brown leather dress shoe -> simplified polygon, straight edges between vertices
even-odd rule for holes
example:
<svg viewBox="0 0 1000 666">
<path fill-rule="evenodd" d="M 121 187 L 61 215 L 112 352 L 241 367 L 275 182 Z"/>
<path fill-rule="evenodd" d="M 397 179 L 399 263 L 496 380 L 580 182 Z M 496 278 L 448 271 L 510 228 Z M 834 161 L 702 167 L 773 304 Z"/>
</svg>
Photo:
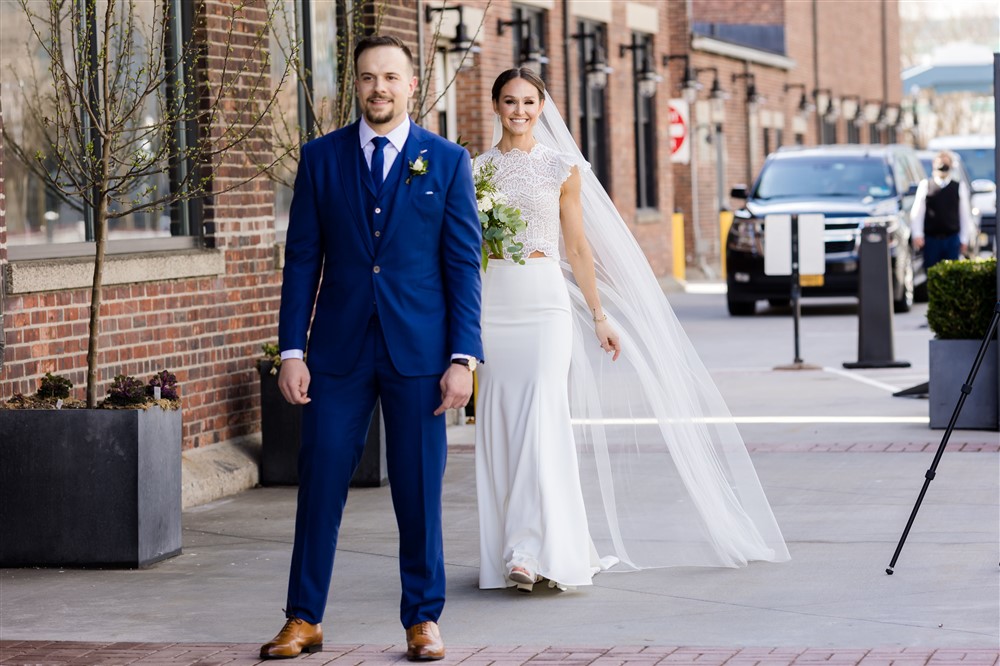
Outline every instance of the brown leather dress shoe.
<svg viewBox="0 0 1000 666">
<path fill-rule="evenodd" d="M 321 651 L 323 638 L 321 624 L 311 624 L 298 618 L 288 618 L 288 619 L 280 632 L 268 643 L 262 646 L 260 653 L 261 659 L 278 658 L 293 658 L 304 652 L 309 653 Z"/>
<path fill-rule="evenodd" d="M 445 647 L 437 624 L 431 620 L 414 625 L 406 630 L 407 644 L 406 658 L 411 661 L 424 661 L 439 660 L 445 658 Z"/>
</svg>

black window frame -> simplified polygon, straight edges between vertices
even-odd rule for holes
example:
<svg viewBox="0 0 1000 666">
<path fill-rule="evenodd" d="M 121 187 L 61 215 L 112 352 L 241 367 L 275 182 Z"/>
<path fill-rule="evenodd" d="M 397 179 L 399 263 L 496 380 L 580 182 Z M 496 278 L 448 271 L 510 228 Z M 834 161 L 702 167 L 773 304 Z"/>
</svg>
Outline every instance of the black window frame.
<svg viewBox="0 0 1000 666">
<path fill-rule="evenodd" d="M 640 94 L 639 83 L 645 59 L 652 57 L 654 45 L 652 34 L 638 32 L 632 32 L 632 85 L 634 109 L 635 162 L 636 206 L 637 210 L 658 210 L 656 131 L 656 93 L 647 98 Z"/>
<path fill-rule="evenodd" d="M 184 45 L 193 44 L 194 28 L 196 20 L 194 4 L 181 0 L 164 0 L 163 9 L 169 19 L 166 24 L 164 38 L 164 71 L 174 72 L 173 80 L 166 86 L 165 99 L 168 107 L 173 106 L 178 86 L 185 90 L 189 103 L 194 100 L 198 92 L 195 86 L 184 87 L 185 78 L 197 65 L 197 61 L 207 54 L 207 44 L 197 44 L 197 50 L 188 47 L 184 63 L 178 63 L 179 51 L 184 51 Z M 169 207 L 170 221 L 170 236 L 129 239 L 111 238 L 107 240 L 106 251 L 109 255 L 187 249 L 204 245 L 204 203 L 200 198 L 172 202 Z M 70 258 L 93 255 L 96 239 L 96 217 L 93 207 L 84 200 L 77 200 L 83 213 L 84 237 L 83 242 L 51 242 L 21 245 L 7 236 L 7 255 L 9 261 Z M 176 190 L 185 174 L 200 167 L 190 158 L 170 164 L 167 172 L 170 191 Z M 196 123 L 180 120 L 175 124 L 172 141 L 180 138 L 191 146 L 199 140 L 200 129 Z M 96 11 L 85 10 L 83 15 L 90 20 L 78 28 L 97 35 L 98 17 Z M 30 179 L 28 187 L 42 187 L 53 196 L 60 198 L 41 181 Z M 87 5 L 96 4 L 96 0 L 83 0 Z"/>
<path fill-rule="evenodd" d="M 547 33 L 547 10 L 535 7 L 524 6 L 515 4 L 512 8 L 513 20 L 513 67 L 525 66 L 523 57 L 529 38 L 533 33 L 536 37 L 538 47 L 542 54 L 547 56 L 548 52 Z M 548 65 L 542 62 L 538 67 L 536 72 L 544 82 L 548 80 Z"/>
<path fill-rule="evenodd" d="M 607 124 L 607 95 L 606 88 L 597 89 L 589 85 L 587 65 L 593 58 L 595 49 L 599 46 L 602 53 L 607 53 L 608 28 L 606 24 L 589 20 L 578 20 L 577 25 L 577 64 L 579 91 L 579 120 L 581 152 L 591 164 L 595 174 L 607 192 L 611 193 L 610 147 Z"/>
</svg>

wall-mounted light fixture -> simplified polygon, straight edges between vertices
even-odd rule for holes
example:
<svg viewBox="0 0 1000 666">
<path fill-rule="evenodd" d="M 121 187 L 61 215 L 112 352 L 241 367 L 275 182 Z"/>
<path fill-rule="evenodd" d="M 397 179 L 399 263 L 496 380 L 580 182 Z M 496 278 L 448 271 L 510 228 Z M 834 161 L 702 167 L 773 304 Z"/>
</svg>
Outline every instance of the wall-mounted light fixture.
<svg viewBox="0 0 1000 666">
<path fill-rule="evenodd" d="M 867 123 L 873 125 L 879 123 L 879 122 L 883 115 L 883 105 L 881 101 L 875 100 L 866 100 L 864 104 L 864 116 Z"/>
<path fill-rule="evenodd" d="M 693 72 L 696 78 L 705 72 L 711 72 L 713 75 L 713 81 L 709 91 L 709 98 L 711 106 L 713 122 L 720 123 L 724 120 L 725 111 L 724 102 L 730 98 L 729 94 L 721 86 L 718 74 L 718 68 L 714 66 L 707 66 L 709 67 L 694 68 Z"/>
<path fill-rule="evenodd" d="M 676 55 L 670 54 L 662 56 L 662 65 L 666 68 L 671 60 L 681 60 L 684 64 L 683 77 L 680 85 L 683 99 L 692 105 L 696 100 L 698 91 L 704 86 L 698 82 L 695 74 L 690 65 L 690 57 L 686 54 L 682 54 Z"/>
<path fill-rule="evenodd" d="M 887 126 L 895 126 L 899 124 L 901 119 L 901 109 L 900 105 L 893 103 L 886 103 L 884 109 L 884 121 Z"/>
<path fill-rule="evenodd" d="M 801 90 L 801 94 L 800 99 L 796 107 L 797 114 L 804 119 L 817 108 L 810 102 L 806 93 L 806 84 L 802 83 L 786 83 L 783 88 L 784 92 L 797 89 Z"/>
<path fill-rule="evenodd" d="M 432 23 L 434 12 L 458 11 L 458 19 L 455 29 L 455 34 L 447 51 L 449 60 L 453 70 L 457 71 L 471 68 L 473 63 L 470 57 L 482 51 L 468 35 L 468 31 L 464 19 L 464 9 L 462 5 L 435 7 L 425 6 L 425 22 Z"/>
<path fill-rule="evenodd" d="M 606 88 L 609 74 L 613 73 L 613 69 L 608 65 L 606 55 L 598 32 L 587 32 L 572 34 L 571 37 L 586 44 L 587 40 L 593 40 L 593 45 L 589 59 L 584 64 L 587 88 L 602 90 Z"/>
<path fill-rule="evenodd" d="M 631 44 L 620 44 L 620 57 L 624 57 L 629 50 L 634 52 L 634 62 L 639 63 L 639 67 L 633 67 L 636 82 L 639 95 L 645 98 L 650 98 L 654 96 L 658 85 L 664 78 L 656 72 L 651 55 L 647 51 L 646 43 L 636 41 L 634 34 Z"/>
<path fill-rule="evenodd" d="M 755 84 L 755 74 L 751 72 L 746 72 L 742 73 L 734 73 L 732 76 L 732 83 L 740 79 L 747 79 L 746 90 L 746 96 L 747 104 L 752 106 L 763 102 L 765 99 L 758 91 Z"/>
<path fill-rule="evenodd" d="M 848 94 L 841 97 L 841 111 L 845 119 L 856 127 L 860 127 L 864 126 L 863 106 L 861 102 L 861 98 L 857 95 Z"/>
<path fill-rule="evenodd" d="M 828 123 L 834 123 L 838 117 L 838 110 L 831 89 L 827 88 L 820 88 L 813 91 L 813 96 L 816 101 L 816 106 L 824 121 Z"/>
<path fill-rule="evenodd" d="M 537 69 L 549 63 L 549 59 L 540 47 L 538 35 L 531 28 L 531 20 L 526 18 L 507 21 L 498 18 L 497 25 L 497 35 L 503 35 L 507 26 L 515 27 L 521 31 L 521 53 L 519 54 L 520 66 Z"/>
</svg>

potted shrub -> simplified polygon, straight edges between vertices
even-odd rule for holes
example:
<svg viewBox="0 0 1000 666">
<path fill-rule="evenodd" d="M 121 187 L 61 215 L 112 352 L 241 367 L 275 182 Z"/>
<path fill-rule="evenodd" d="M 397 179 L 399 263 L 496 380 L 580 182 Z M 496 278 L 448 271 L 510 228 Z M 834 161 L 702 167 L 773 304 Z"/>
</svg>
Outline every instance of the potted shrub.
<svg viewBox="0 0 1000 666">
<path fill-rule="evenodd" d="M 16 395 L 0 406 L 0 511 L 0 566 L 110 566 L 143 567 L 181 553 L 181 414 L 175 375 L 163 370 L 145 383 L 125 375 L 116 376 L 98 409 L 88 409 L 84 402 L 71 397 L 72 384 L 67 380 L 47 373 L 34 396 Z"/>
<path fill-rule="evenodd" d="M 260 470 L 260 484 L 265 485 L 298 485 L 298 455 L 300 446 L 302 406 L 289 404 L 281 394 L 278 385 L 278 374 L 281 363 L 280 354 L 277 344 L 266 343 L 262 345 L 263 356 L 256 362 L 261 379 L 261 425 L 262 447 Z M 358 468 L 352 478 L 351 485 L 357 487 L 375 487 L 385 485 L 388 481 L 384 439 L 381 426 L 380 405 L 376 404 L 366 443 Z"/>
<path fill-rule="evenodd" d="M 936 337 L 930 341 L 929 374 L 930 427 L 936 429 L 946 428 L 989 326 L 997 299 L 996 262 L 996 258 L 985 260 L 944 261 L 928 269 L 928 323 Z M 955 428 L 995 430 L 1000 429 L 998 414 L 998 379 L 997 344 L 995 340 L 990 344 L 956 424 Z"/>
</svg>

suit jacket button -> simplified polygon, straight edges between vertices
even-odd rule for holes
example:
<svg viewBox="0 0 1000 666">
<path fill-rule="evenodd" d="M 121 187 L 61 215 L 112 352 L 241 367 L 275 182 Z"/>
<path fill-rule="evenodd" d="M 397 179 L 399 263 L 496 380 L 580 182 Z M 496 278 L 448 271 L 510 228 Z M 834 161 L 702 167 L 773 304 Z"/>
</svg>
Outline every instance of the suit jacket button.
<svg viewBox="0 0 1000 666">
<path fill-rule="evenodd" d="M 377 207 L 374 210 L 374 211 L 376 214 L 380 214 L 381 212 L 381 208 Z"/>
<path fill-rule="evenodd" d="M 373 269 L 373 272 L 377 274 L 380 273 L 380 267 L 376 265 Z"/>
<path fill-rule="evenodd" d="M 374 234 L 377 238 L 381 236 L 381 232 L 379 231 L 375 231 Z"/>
</svg>

